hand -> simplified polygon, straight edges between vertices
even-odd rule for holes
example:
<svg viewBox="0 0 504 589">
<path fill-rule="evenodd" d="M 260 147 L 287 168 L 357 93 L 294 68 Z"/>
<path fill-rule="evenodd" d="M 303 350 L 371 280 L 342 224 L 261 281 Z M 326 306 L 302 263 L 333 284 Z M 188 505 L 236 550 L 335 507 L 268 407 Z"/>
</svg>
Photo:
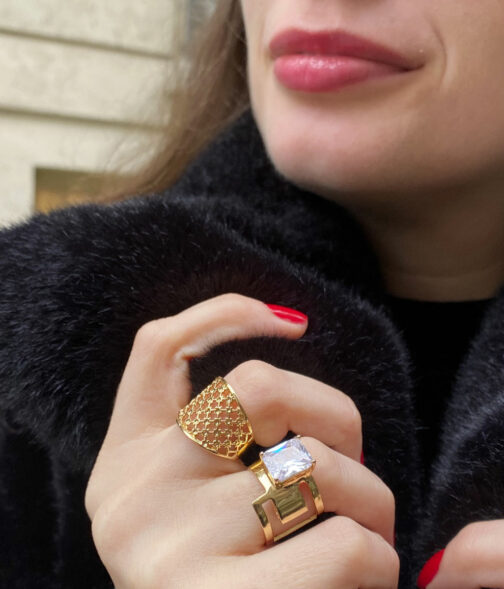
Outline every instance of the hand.
<svg viewBox="0 0 504 589">
<path fill-rule="evenodd" d="M 201 355 L 213 345 L 229 340 L 263 336 L 297 338 L 304 334 L 307 325 L 288 322 L 277 317 L 264 303 L 238 294 L 225 294 L 195 305 L 174 316 L 154 321 L 139 330 L 120 384 L 107 434 L 99 453 L 87 487 L 85 501 L 97 550 L 117 589 L 199 588 L 269 587 L 390 589 L 398 587 L 399 558 L 392 546 L 395 505 L 393 494 L 378 476 L 360 464 L 362 439 L 360 415 L 350 398 L 334 388 L 297 373 L 282 370 L 256 359 L 239 364 L 225 377 L 235 391 L 252 425 L 256 442 L 266 447 L 279 443 L 289 430 L 304 436 L 302 440 L 317 462 L 313 473 L 327 510 L 339 514 L 275 545 L 266 548 L 263 530 L 251 503 L 264 491 L 254 474 L 240 461 L 218 457 L 189 439 L 175 422 L 178 411 L 191 400 L 188 360 Z"/>
<path fill-rule="evenodd" d="M 437 553 L 426 564 L 419 577 L 418 583 L 419 587 L 431 589 L 479 589 L 483 588 L 494 589 L 504 588 L 504 520 L 491 520 L 474 522 L 464 527 L 448 544 L 444 550 Z"/>
</svg>

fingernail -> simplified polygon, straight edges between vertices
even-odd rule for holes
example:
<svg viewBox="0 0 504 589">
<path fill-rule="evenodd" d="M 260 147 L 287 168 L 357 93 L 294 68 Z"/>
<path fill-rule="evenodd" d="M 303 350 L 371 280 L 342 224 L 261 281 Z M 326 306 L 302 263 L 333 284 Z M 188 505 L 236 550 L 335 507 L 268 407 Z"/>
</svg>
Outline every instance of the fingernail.
<svg viewBox="0 0 504 589">
<path fill-rule="evenodd" d="M 273 304 L 266 304 L 272 311 L 276 315 L 280 318 L 287 321 L 298 324 L 307 322 L 308 318 L 305 314 L 290 308 L 277 305 Z"/>
<path fill-rule="evenodd" d="M 361 454 L 360 461 L 363 466 L 365 462 L 364 461 L 364 455 L 363 451 L 361 451 Z"/>
<path fill-rule="evenodd" d="M 419 575 L 417 581 L 417 587 L 420 589 L 424 589 L 431 583 L 438 572 L 445 549 L 442 549 L 436 553 L 426 562 Z"/>
</svg>

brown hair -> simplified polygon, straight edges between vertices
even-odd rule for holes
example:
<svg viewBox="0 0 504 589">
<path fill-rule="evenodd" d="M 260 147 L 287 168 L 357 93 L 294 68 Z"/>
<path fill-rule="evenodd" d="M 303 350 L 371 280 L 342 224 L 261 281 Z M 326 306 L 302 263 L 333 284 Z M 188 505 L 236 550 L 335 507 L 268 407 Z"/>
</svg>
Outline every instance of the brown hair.
<svg viewBox="0 0 504 589">
<path fill-rule="evenodd" d="M 162 140 L 154 156 L 138 173 L 124 181 L 112 180 L 104 190 L 103 199 L 107 201 L 120 200 L 128 196 L 158 192 L 171 186 L 182 174 L 187 166 L 220 131 L 242 113 L 249 105 L 246 66 L 246 45 L 244 27 L 239 0 L 220 0 L 210 17 L 199 29 L 191 42 L 191 51 L 184 50 L 180 45 L 174 58 L 174 89 L 170 92 L 168 120 L 162 127 Z"/>
</svg>

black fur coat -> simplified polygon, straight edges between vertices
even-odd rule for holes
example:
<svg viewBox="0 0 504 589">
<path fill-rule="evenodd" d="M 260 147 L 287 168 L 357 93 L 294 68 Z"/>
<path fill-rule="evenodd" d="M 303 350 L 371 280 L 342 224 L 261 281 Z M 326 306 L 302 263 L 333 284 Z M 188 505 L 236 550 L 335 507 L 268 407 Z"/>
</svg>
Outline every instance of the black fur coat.
<svg viewBox="0 0 504 589">
<path fill-rule="evenodd" d="M 301 310 L 309 316 L 309 327 L 302 339 L 258 338 L 222 344 L 190 363 L 195 395 L 218 374 L 222 375 L 249 358 L 259 358 L 276 366 L 309 375 L 344 391 L 354 399 L 362 415 L 366 466 L 378 474 L 395 493 L 397 508 L 397 546 L 401 559 L 401 589 L 413 587 L 422 564 L 470 521 L 504 518 L 504 293 L 488 309 L 481 328 L 462 364 L 443 423 L 441 448 L 430 473 L 430 492 L 423 488 L 409 356 L 404 341 L 382 302 L 383 288 L 377 261 L 356 224 L 340 206 L 294 186 L 276 172 L 268 158 L 251 114 L 248 110 L 195 161 L 178 183 L 164 194 L 150 195 L 107 206 L 85 205 L 34 218 L 0 233 L 0 587 L 5 588 L 103 588 L 113 586 L 95 551 L 83 502 L 86 483 L 105 434 L 115 393 L 137 329 L 148 320 L 176 313 L 200 301 L 225 292 L 236 292 Z"/>
</svg>

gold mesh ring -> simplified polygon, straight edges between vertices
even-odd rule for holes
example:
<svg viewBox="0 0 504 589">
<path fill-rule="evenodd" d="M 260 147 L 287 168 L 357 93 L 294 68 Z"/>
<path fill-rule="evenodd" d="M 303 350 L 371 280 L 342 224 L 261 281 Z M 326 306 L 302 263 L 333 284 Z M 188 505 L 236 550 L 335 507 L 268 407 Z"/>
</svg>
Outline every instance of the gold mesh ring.
<svg viewBox="0 0 504 589">
<path fill-rule="evenodd" d="M 224 378 L 218 376 L 201 392 L 179 411 L 176 421 L 184 433 L 191 439 L 213 453 L 228 459 L 236 459 L 253 443 L 254 439 L 251 425 L 234 391 Z"/>
</svg>

